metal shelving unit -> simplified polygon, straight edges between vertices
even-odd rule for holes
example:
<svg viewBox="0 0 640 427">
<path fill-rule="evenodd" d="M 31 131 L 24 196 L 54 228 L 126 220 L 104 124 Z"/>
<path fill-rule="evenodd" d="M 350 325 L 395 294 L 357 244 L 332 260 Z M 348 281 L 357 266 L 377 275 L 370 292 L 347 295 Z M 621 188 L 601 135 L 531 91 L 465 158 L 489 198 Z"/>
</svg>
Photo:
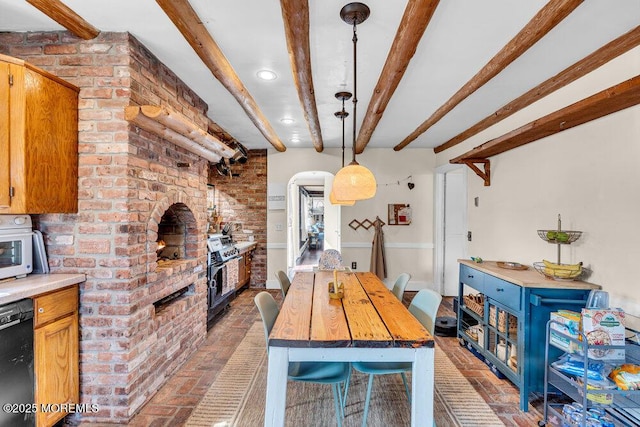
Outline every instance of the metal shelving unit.
<svg viewBox="0 0 640 427">
<path fill-rule="evenodd" d="M 549 397 L 551 388 L 558 391 L 572 400 L 581 404 L 585 411 L 592 408 L 598 408 L 606 413 L 616 427 L 630 427 L 640 425 L 640 390 L 630 390 L 608 389 L 604 390 L 588 389 L 587 370 L 583 370 L 583 377 L 573 377 L 555 368 L 549 357 L 549 349 L 553 347 L 564 351 L 565 349 L 555 344 L 550 340 L 552 323 L 562 327 L 561 323 L 551 320 L 547 323 L 545 356 L 544 419 L 539 422 L 539 426 L 570 427 L 576 426 L 583 427 L 588 426 L 586 418 L 579 420 L 575 424 L 566 419 L 563 410 L 563 404 L 551 403 Z M 582 332 L 579 339 L 553 328 L 553 334 L 568 340 L 578 352 L 576 356 L 582 358 L 583 366 L 588 366 L 594 362 L 609 363 L 609 361 L 589 358 L 589 350 L 605 350 L 625 349 L 625 363 L 640 364 L 640 336 L 638 332 L 627 329 L 631 338 L 627 338 L 624 346 L 602 345 L 595 346 L 587 344 L 587 338 Z M 619 365 L 623 361 L 611 361 L 611 365 Z"/>
</svg>

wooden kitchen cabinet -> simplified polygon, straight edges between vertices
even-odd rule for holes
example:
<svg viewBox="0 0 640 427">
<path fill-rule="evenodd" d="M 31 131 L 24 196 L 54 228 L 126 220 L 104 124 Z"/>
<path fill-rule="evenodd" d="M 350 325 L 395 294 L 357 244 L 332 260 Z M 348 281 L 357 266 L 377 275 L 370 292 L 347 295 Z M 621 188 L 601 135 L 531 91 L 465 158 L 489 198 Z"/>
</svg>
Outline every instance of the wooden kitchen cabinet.
<svg viewBox="0 0 640 427">
<path fill-rule="evenodd" d="M 78 88 L 47 72 L 16 58 L 0 55 L 0 214 L 10 213 L 29 214 L 54 213 L 77 213 L 78 182 Z"/>
<path fill-rule="evenodd" d="M 252 254 L 255 249 L 256 245 L 254 244 L 242 249 L 241 249 L 239 254 L 241 258 L 239 264 L 238 280 L 237 289 L 238 289 L 250 283 L 251 274 L 251 270 Z"/>
<path fill-rule="evenodd" d="M 79 355 L 78 318 L 78 289 L 77 284 L 60 290 L 34 297 L 34 363 L 35 385 L 35 402 L 39 410 L 36 415 L 36 426 L 50 427 L 68 414 L 57 409 L 59 404 L 77 404 L 79 400 Z M 39 409 L 49 405 L 56 410 L 45 412 Z"/>
</svg>

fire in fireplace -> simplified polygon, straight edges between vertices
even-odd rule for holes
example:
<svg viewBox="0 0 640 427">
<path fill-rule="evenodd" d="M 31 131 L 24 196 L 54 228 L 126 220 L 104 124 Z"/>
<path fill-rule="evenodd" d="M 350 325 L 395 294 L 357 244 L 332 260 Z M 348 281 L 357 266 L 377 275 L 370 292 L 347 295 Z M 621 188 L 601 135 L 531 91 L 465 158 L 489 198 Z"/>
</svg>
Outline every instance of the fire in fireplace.
<svg viewBox="0 0 640 427">
<path fill-rule="evenodd" d="M 170 206 L 164 213 L 158 226 L 157 255 L 159 261 L 164 261 L 182 259 L 187 257 L 187 249 L 188 231 L 187 222 L 189 218 L 192 218 L 192 213 L 186 205 L 181 203 L 177 203 Z"/>
</svg>

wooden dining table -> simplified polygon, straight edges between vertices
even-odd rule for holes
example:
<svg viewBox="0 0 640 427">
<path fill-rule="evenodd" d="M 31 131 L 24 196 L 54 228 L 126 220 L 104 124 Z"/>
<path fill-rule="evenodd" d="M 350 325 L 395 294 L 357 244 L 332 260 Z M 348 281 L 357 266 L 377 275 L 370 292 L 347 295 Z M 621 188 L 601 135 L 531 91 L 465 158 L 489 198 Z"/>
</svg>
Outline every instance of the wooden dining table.
<svg viewBox="0 0 640 427">
<path fill-rule="evenodd" d="M 330 299 L 329 294 L 329 282 L 333 282 L 334 274 L 333 271 L 298 272 L 293 279 L 290 287 L 269 337 L 268 369 L 264 426 L 284 426 L 285 416 L 288 366 L 290 362 L 308 361 L 375 362 L 412 362 L 411 426 L 432 425 L 433 415 L 434 377 L 434 338 L 392 293 L 376 275 L 366 272 L 338 272 L 338 281 L 344 284 L 344 294 L 342 299 Z"/>
</svg>

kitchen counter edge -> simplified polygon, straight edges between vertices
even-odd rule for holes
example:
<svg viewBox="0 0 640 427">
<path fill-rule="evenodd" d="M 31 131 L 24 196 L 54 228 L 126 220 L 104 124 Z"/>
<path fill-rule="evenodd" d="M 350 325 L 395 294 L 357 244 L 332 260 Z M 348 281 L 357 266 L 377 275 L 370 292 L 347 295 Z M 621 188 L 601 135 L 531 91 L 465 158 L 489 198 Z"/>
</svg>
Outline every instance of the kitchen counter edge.
<svg viewBox="0 0 640 427">
<path fill-rule="evenodd" d="M 239 242 L 234 244 L 234 245 L 238 250 L 240 252 L 245 252 L 249 250 L 255 249 L 256 245 L 257 247 L 257 242 L 250 242 L 246 241 L 248 242 Z"/>
<path fill-rule="evenodd" d="M 30 298 L 45 293 L 83 282 L 86 280 L 85 274 L 63 274 L 54 273 L 50 274 L 31 274 L 26 277 L 18 279 L 0 282 L 0 305 L 6 304 L 26 298 Z"/>
<path fill-rule="evenodd" d="M 526 270 L 514 270 L 502 268 L 498 266 L 496 261 L 484 261 L 481 263 L 477 263 L 471 260 L 459 259 L 458 262 L 467 266 L 499 278 L 522 287 L 529 288 L 546 288 L 569 289 L 601 289 L 600 285 L 590 283 L 577 280 L 573 281 L 558 281 L 545 278 L 531 266 Z"/>
</svg>

